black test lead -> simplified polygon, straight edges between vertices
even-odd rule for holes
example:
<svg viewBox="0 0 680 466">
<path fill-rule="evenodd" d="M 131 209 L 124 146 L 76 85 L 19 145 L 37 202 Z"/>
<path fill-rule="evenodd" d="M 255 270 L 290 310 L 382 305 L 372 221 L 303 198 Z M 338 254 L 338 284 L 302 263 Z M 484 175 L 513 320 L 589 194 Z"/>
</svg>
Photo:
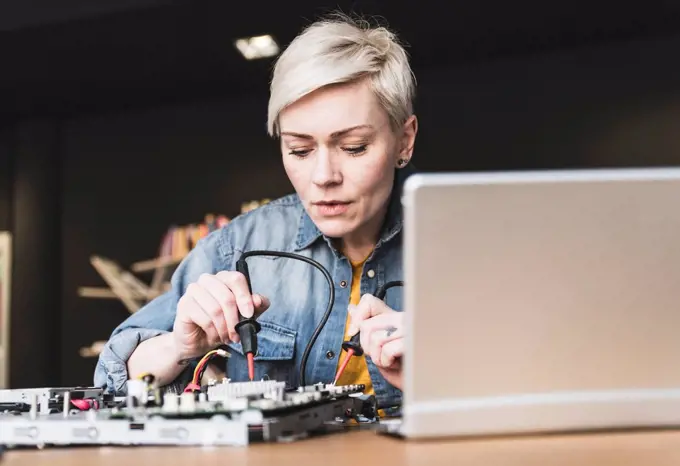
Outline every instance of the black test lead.
<svg viewBox="0 0 680 466">
<path fill-rule="evenodd" d="M 244 317 L 239 310 L 239 321 L 236 325 L 235 328 L 239 335 L 243 351 L 247 359 L 249 379 L 254 381 L 254 357 L 257 353 L 257 334 L 261 329 L 261 325 L 255 320 L 255 316 L 248 318 Z M 236 271 L 242 273 L 245 277 L 250 295 L 252 296 L 252 290 L 248 267 L 244 256 L 236 262 Z"/>
<path fill-rule="evenodd" d="M 327 306 L 321 319 L 308 342 L 302 355 L 299 373 L 299 385 L 306 386 L 306 377 L 305 373 L 307 362 L 314 344 L 324 328 L 332 312 L 335 299 L 335 291 L 332 277 L 326 268 L 320 263 L 308 257 L 298 254 L 281 251 L 259 250 L 252 250 L 242 253 L 236 264 L 236 270 L 245 276 L 249 291 L 252 296 L 252 288 L 246 259 L 255 256 L 266 256 L 287 258 L 307 263 L 322 273 L 328 285 L 329 293 Z M 250 379 L 254 380 L 254 358 L 257 353 L 257 334 L 261 328 L 260 324 L 255 320 L 255 315 L 251 318 L 245 318 L 239 313 L 239 322 L 236 327 L 242 343 L 243 351 L 247 358 Z"/>
</svg>

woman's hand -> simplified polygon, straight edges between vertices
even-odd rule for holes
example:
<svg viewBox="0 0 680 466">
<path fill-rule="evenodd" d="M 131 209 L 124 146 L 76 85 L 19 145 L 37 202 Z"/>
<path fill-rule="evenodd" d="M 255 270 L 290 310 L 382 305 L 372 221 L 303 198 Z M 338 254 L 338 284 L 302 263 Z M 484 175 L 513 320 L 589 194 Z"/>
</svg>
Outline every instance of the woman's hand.
<svg viewBox="0 0 680 466">
<path fill-rule="evenodd" d="M 349 307 L 350 316 L 350 327 L 347 332 L 352 336 L 360 331 L 360 343 L 366 355 L 370 357 L 385 379 L 392 385 L 400 389 L 402 388 L 402 357 L 404 349 L 404 342 L 403 313 L 393 310 L 381 300 L 370 294 L 366 294 L 361 299 L 358 305 Z"/>
<path fill-rule="evenodd" d="M 173 331 L 174 339 L 181 359 L 195 357 L 228 342 L 239 342 L 239 336 L 234 327 L 239 321 L 239 313 L 246 317 L 257 317 L 268 308 L 270 304 L 267 298 L 257 294 L 251 295 L 244 275 L 234 271 L 222 271 L 215 275 L 205 274 L 201 275 L 197 282 L 190 284 L 185 293 L 179 301 Z"/>
<path fill-rule="evenodd" d="M 203 355 L 213 349 L 231 341 L 237 342 L 239 338 L 234 326 L 239 322 L 239 312 L 246 317 L 257 317 L 268 308 L 270 304 L 266 297 L 256 294 L 251 295 L 245 277 L 240 272 L 222 271 L 214 275 L 205 273 L 194 283 L 188 286 L 185 293 L 178 302 L 176 315 L 172 331 L 146 340 L 139 344 L 127 361 L 128 372 L 135 377 L 139 374 L 153 373 L 159 386 L 163 386 L 173 382 L 184 369 L 188 360 Z M 210 378 L 220 379 L 220 374 L 209 365 L 203 379 Z"/>
</svg>

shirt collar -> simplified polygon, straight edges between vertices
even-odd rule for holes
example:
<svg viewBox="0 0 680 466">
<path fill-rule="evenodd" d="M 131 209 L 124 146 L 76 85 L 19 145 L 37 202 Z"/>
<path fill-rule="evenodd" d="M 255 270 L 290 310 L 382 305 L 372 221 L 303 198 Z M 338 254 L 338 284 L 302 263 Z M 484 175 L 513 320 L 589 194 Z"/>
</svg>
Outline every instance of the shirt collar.
<svg viewBox="0 0 680 466">
<path fill-rule="evenodd" d="M 379 240 L 378 245 L 390 240 L 401 231 L 403 223 L 401 197 L 403 186 L 405 179 L 417 170 L 410 164 L 403 168 L 396 170 L 394 184 L 386 217 Z M 309 216 L 303 205 L 301 212 L 299 223 L 298 232 L 295 243 L 295 247 L 297 251 L 307 248 L 317 240 L 322 237 L 322 234 L 316 225 Z"/>
</svg>

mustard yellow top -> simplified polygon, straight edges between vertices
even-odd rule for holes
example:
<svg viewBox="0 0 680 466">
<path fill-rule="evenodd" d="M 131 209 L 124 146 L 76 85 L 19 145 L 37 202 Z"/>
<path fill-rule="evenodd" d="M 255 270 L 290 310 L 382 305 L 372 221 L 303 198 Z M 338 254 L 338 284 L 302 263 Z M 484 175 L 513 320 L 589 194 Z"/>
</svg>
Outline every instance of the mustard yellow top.
<svg viewBox="0 0 680 466">
<path fill-rule="evenodd" d="M 338 385 L 359 384 L 365 384 L 365 394 L 374 394 L 372 383 L 364 354 L 360 357 L 355 355 L 351 358 L 342 375 L 337 382 Z M 361 277 L 365 260 L 358 262 L 351 262 L 353 274 L 352 278 L 350 294 L 350 304 L 357 305 L 361 297 L 360 289 L 361 281 Z M 344 342 L 350 338 L 347 332 L 350 320 L 349 312 L 345 326 L 345 335 Z M 338 360 L 338 369 L 346 357 L 346 351 L 343 349 Z"/>
</svg>

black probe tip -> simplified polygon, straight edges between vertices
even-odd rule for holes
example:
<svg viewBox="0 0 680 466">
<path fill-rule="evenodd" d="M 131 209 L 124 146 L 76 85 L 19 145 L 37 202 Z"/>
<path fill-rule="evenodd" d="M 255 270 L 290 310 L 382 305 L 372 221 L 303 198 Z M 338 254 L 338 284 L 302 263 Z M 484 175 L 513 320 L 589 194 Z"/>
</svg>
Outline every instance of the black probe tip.
<svg viewBox="0 0 680 466">
<path fill-rule="evenodd" d="M 346 352 L 351 348 L 354 352 L 354 356 L 362 356 L 364 353 L 363 349 L 360 344 L 360 333 L 358 333 L 353 336 L 349 340 L 342 343 L 342 347 Z"/>
<path fill-rule="evenodd" d="M 242 320 L 236 324 L 235 328 L 239 335 L 244 354 L 251 353 L 256 356 L 257 352 L 257 334 L 261 329 L 261 325 L 254 319 L 248 318 Z"/>
</svg>

